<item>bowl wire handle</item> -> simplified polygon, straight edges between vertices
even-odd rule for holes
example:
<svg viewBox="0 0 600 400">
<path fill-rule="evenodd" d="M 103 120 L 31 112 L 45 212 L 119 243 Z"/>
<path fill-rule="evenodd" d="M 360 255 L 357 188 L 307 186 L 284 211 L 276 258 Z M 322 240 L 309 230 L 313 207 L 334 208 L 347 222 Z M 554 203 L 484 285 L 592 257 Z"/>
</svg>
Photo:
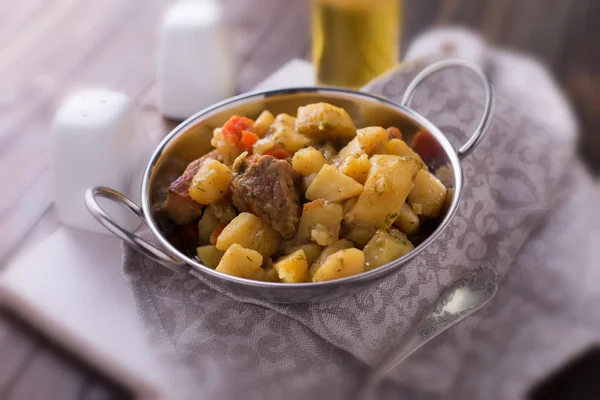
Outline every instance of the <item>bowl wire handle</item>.
<svg viewBox="0 0 600 400">
<path fill-rule="evenodd" d="M 486 133 L 490 125 L 495 104 L 493 84 L 489 76 L 483 70 L 473 63 L 459 59 L 450 59 L 437 62 L 423 69 L 409 84 L 401 100 L 401 105 L 408 106 L 418 86 L 428 77 L 435 73 L 448 68 L 453 68 L 457 67 L 469 70 L 479 77 L 483 85 L 485 94 L 485 103 L 483 113 L 480 122 L 471 136 L 464 145 L 457 150 L 457 154 L 461 159 L 469 155 L 479 143 Z"/>
<path fill-rule="evenodd" d="M 97 201 L 98 197 L 105 198 L 125 207 L 135 214 L 147 225 L 147 222 L 144 216 L 143 211 L 136 203 L 122 194 L 116 191 L 106 187 L 97 186 L 87 190 L 85 194 L 85 202 L 89 211 L 95 219 L 112 233 L 130 245 L 135 249 L 157 262 L 167 267 L 176 272 L 189 272 L 189 268 L 183 263 L 167 254 L 163 251 L 143 239 L 135 233 L 131 232 L 120 225 L 101 208 Z"/>
</svg>

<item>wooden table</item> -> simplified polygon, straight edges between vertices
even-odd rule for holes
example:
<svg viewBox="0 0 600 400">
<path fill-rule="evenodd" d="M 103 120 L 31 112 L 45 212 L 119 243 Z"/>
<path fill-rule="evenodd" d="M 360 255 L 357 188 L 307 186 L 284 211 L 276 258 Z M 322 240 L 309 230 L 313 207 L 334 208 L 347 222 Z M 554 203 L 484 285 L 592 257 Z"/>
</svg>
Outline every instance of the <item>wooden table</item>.
<svg viewBox="0 0 600 400">
<path fill-rule="evenodd" d="M 9 0 L 0 3 L 0 154 L 0 180 L 8 188 L 0 198 L 0 267 L 17 253 L 43 239 L 58 228 L 58 219 L 52 205 L 49 176 L 48 135 L 53 114 L 60 99 L 74 88 L 94 86 L 121 91 L 132 97 L 141 109 L 145 123 L 155 141 L 164 136 L 174 124 L 160 117 L 156 104 L 154 68 L 158 20 L 167 0 Z M 532 52 L 549 64 L 575 104 L 583 126 L 582 152 L 594 170 L 600 171 L 600 160 L 594 158 L 600 151 L 600 112 L 600 81 L 598 74 L 600 51 L 594 40 L 600 28 L 595 20 L 600 14 L 600 2 L 593 0 L 427 0 L 405 0 L 404 44 L 431 25 L 457 23 L 479 29 L 489 41 Z M 127 397 L 127 393 L 4 312 L 0 310 L 0 398 L 104 398 Z M 236 48 L 239 93 L 245 91 L 292 58 L 310 58 L 308 0 L 223 0 Z"/>
</svg>

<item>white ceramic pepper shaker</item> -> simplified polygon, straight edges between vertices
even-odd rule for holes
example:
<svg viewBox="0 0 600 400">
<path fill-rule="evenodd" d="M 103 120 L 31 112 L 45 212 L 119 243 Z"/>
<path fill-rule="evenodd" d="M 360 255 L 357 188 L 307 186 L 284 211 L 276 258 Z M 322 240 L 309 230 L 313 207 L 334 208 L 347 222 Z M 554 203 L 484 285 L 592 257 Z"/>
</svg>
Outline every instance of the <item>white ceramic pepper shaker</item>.
<svg viewBox="0 0 600 400">
<path fill-rule="evenodd" d="M 109 187 L 121 192 L 135 201 L 139 202 L 143 172 L 153 149 L 150 139 L 140 120 L 134 105 L 126 95 L 111 91 L 99 89 L 85 89 L 74 93 L 65 100 L 57 112 L 52 128 L 51 143 L 55 206 L 60 220 L 63 224 L 76 228 L 101 233 L 110 233 L 92 217 L 85 206 L 84 193 L 88 188 L 100 185 Z M 115 204 L 103 202 L 103 206 L 107 212 L 129 229 L 135 229 L 141 221 L 134 215 Z"/>
<path fill-rule="evenodd" d="M 157 66 L 159 104 L 163 115 L 175 119 L 185 119 L 209 105 L 229 97 L 235 94 L 235 73 L 233 49 L 220 5 L 214 0 L 184 0 L 171 5 L 164 13 L 161 27 Z"/>
</svg>

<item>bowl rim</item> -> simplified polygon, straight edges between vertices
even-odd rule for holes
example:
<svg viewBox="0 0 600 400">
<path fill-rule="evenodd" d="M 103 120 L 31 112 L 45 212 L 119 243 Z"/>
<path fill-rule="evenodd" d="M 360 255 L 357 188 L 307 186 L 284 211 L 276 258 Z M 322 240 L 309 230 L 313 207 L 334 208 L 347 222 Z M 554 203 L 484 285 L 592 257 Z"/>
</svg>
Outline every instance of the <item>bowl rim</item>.
<svg viewBox="0 0 600 400">
<path fill-rule="evenodd" d="M 202 274 L 206 274 L 218 280 L 222 279 L 235 284 L 267 289 L 285 289 L 289 291 L 340 285 L 365 280 L 373 280 L 391 273 L 417 256 L 433 243 L 447 227 L 456 213 L 463 189 L 463 173 L 462 166 L 456 150 L 438 127 L 416 111 L 379 96 L 355 90 L 334 87 L 320 86 L 308 86 L 259 91 L 253 91 L 229 98 L 201 110 L 179 124 L 161 141 L 154 151 L 148 163 L 143 176 L 141 192 L 142 207 L 146 222 L 150 230 L 164 248 L 168 254 Z M 349 100 L 358 98 L 372 102 L 378 102 L 391 107 L 431 133 L 444 150 L 450 162 L 455 181 L 453 198 L 445 216 L 436 229 L 422 242 L 407 254 L 389 263 L 369 271 L 343 278 L 329 281 L 296 283 L 266 282 L 247 279 L 225 274 L 208 267 L 185 255 L 171 244 L 159 230 L 151 211 L 150 198 L 150 184 L 154 168 L 169 145 L 175 138 L 185 133 L 189 127 L 196 126 L 199 119 L 208 117 L 234 104 L 240 105 L 273 96 L 301 94 L 302 93 L 343 95 L 340 97 Z"/>
</svg>

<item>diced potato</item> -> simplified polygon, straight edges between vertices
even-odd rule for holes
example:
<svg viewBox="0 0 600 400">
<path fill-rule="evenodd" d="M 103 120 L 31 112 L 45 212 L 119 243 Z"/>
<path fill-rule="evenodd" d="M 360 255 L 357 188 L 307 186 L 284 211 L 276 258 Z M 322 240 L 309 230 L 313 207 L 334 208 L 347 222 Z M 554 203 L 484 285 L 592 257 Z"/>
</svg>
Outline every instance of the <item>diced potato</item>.
<svg viewBox="0 0 600 400">
<path fill-rule="evenodd" d="M 418 159 L 422 164 L 422 168 L 427 169 L 427 167 L 418 153 L 417 153 L 411 148 L 401 139 L 393 139 L 388 142 L 384 144 L 385 150 L 387 154 L 400 156 L 407 157 L 412 157 Z"/>
<path fill-rule="evenodd" d="M 301 183 L 303 191 L 306 192 L 316 177 L 318 173 L 314 173 L 310 175 L 305 177 L 302 177 Z"/>
<path fill-rule="evenodd" d="M 360 129 L 356 130 L 357 138 L 362 147 L 367 154 L 371 155 L 374 153 L 375 149 L 386 144 L 388 141 L 389 135 L 387 131 L 383 128 L 379 126 L 373 126 Z"/>
<path fill-rule="evenodd" d="M 253 154 L 261 154 L 277 145 L 281 146 L 285 150 L 291 154 L 304 147 L 308 146 L 311 142 L 310 138 L 299 133 L 295 129 L 295 118 L 287 114 L 279 114 L 271 125 L 267 135 L 258 141 L 253 146 Z"/>
<path fill-rule="evenodd" d="M 374 155 L 383 155 L 387 154 L 386 149 L 385 151 L 385 146 L 381 144 L 379 144 L 372 153 Z"/>
<path fill-rule="evenodd" d="M 336 202 L 359 195 L 363 191 L 363 186 L 351 178 L 340 172 L 336 167 L 329 165 L 324 165 L 319 172 L 307 190 L 305 195 L 307 199 L 314 200 L 321 198 L 329 201 Z"/>
<path fill-rule="evenodd" d="M 225 197 L 227 195 L 232 175 L 231 171 L 225 164 L 213 159 L 207 159 L 202 164 L 195 175 L 189 189 L 189 194 L 193 200 L 201 204 L 207 205 Z"/>
<path fill-rule="evenodd" d="M 314 227 L 311 231 L 310 239 L 320 245 L 324 246 L 328 245 L 332 243 L 339 238 L 339 230 L 340 226 L 339 224 L 332 229 L 332 228 L 321 223 L 316 223 Z M 341 217 L 340 220 L 341 223 Z"/>
<path fill-rule="evenodd" d="M 216 248 L 216 246 L 212 245 L 208 245 L 204 246 L 201 246 L 196 249 L 196 253 L 202 264 L 208 267 L 213 268 L 217 267 L 224 253 Z"/>
<path fill-rule="evenodd" d="M 264 110 L 258 117 L 255 121 L 253 127 L 253 131 L 260 137 L 264 137 L 267 133 L 271 125 L 275 120 L 273 114 L 267 110 Z"/>
<path fill-rule="evenodd" d="M 325 281 L 344 278 L 361 273 L 365 271 L 365 256 L 361 250 L 354 248 L 347 249 L 341 250 L 329 256 L 321 266 L 321 267 L 316 270 L 312 279 L 313 282 Z"/>
<path fill-rule="evenodd" d="M 311 142 L 309 138 L 294 131 L 286 136 L 275 136 L 276 140 L 275 144 L 281 146 L 285 150 L 291 154 L 293 154 L 300 149 L 308 146 Z"/>
<path fill-rule="evenodd" d="M 318 173 L 323 165 L 327 164 L 327 161 L 321 152 L 312 147 L 302 149 L 298 150 L 294 155 L 292 159 L 292 166 L 294 170 L 295 170 L 303 176 L 308 176 L 314 173 Z"/>
<path fill-rule="evenodd" d="M 274 268 L 277 272 L 280 280 L 286 283 L 299 283 L 308 281 L 309 276 L 307 259 L 303 249 L 298 250 L 281 258 L 274 263 Z"/>
<path fill-rule="evenodd" d="M 207 208 L 211 209 L 216 218 L 221 222 L 228 223 L 234 219 L 237 216 L 237 212 L 230 200 L 224 198 L 210 204 Z"/>
<path fill-rule="evenodd" d="M 287 136 L 276 136 L 276 145 L 278 144 L 282 146 L 282 148 L 292 154 L 302 148 L 308 146 L 311 142 L 309 138 L 303 135 L 299 134 L 295 132 L 293 132 Z"/>
<path fill-rule="evenodd" d="M 297 244 L 290 242 L 286 242 L 283 246 L 283 253 L 286 255 L 290 254 L 298 250 L 303 250 L 307 260 L 308 266 L 312 265 L 319 256 L 323 250 L 322 247 L 314 243 L 301 244 Z"/>
<path fill-rule="evenodd" d="M 359 141 L 358 137 L 354 137 L 345 147 L 343 147 L 337 155 L 335 159 L 335 165 L 339 165 L 347 158 L 352 156 L 356 157 L 367 154 L 361 143 Z"/>
<path fill-rule="evenodd" d="M 388 134 L 382 127 L 366 127 L 368 128 L 363 128 L 356 131 L 357 136 L 352 139 L 345 147 L 341 149 L 336 158 L 336 165 L 340 165 L 349 157 L 353 156 L 356 158 L 365 155 L 372 155 L 378 149 L 383 148 L 388 139 Z"/>
<path fill-rule="evenodd" d="M 354 123 L 351 118 L 345 110 L 327 103 L 315 103 L 298 108 L 296 123 L 296 130 L 305 135 L 322 138 L 343 138 L 350 139 L 354 137 L 356 129 Z"/>
<path fill-rule="evenodd" d="M 285 131 L 289 132 L 290 131 L 295 131 L 296 117 L 290 115 L 285 113 L 281 113 L 276 116 L 269 129 L 269 133 L 275 133 Z"/>
<path fill-rule="evenodd" d="M 220 251 L 225 251 L 234 244 L 238 244 L 246 248 L 258 251 L 265 259 L 269 258 L 278 248 L 281 238 L 280 234 L 275 230 L 263 222 L 256 216 L 250 213 L 245 212 L 240 214 L 226 226 L 217 239 L 216 246 Z"/>
<path fill-rule="evenodd" d="M 309 275 L 311 280 L 315 273 L 323 264 L 329 256 L 335 253 L 340 250 L 351 248 L 353 247 L 353 243 L 348 240 L 341 239 L 329 246 L 324 249 L 319 256 L 310 266 L 309 271 Z"/>
<path fill-rule="evenodd" d="M 357 248 L 363 248 L 369 241 L 373 236 L 377 230 L 377 228 L 371 225 L 367 226 L 361 225 L 351 225 L 344 234 L 344 238 L 349 240 L 353 242 Z"/>
<path fill-rule="evenodd" d="M 233 161 L 242 153 L 241 149 L 236 146 L 230 145 L 226 139 L 222 132 L 222 128 L 216 128 L 213 132 L 213 137 L 211 140 L 211 145 L 217 149 L 222 158 L 224 163 L 229 166 L 232 165 Z"/>
<path fill-rule="evenodd" d="M 418 229 L 420 225 L 420 221 L 417 215 L 411 207 L 405 202 L 400 210 L 399 214 L 394 222 L 394 226 L 401 230 L 404 234 L 410 234 L 414 232 Z"/>
<path fill-rule="evenodd" d="M 198 223 L 199 239 L 201 242 L 208 243 L 210 242 L 210 238 L 212 234 L 215 229 L 221 222 L 215 215 L 213 209 L 209 207 L 205 209 L 202 217 Z"/>
<path fill-rule="evenodd" d="M 422 170 L 417 173 L 414 184 L 414 187 L 408 196 L 408 202 L 412 205 L 421 204 L 421 215 L 434 218 L 438 216 L 444 205 L 446 200 L 447 192 L 446 187 L 432 174 L 424 170 Z"/>
<path fill-rule="evenodd" d="M 354 156 L 346 157 L 339 167 L 340 172 L 341 172 L 357 181 L 358 183 L 364 184 L 371 167 L 371 165 L 367 155 L 365 154 L 358 157 Z"/>
<path fill-rule="evenodd" d="M 358 200 L 359 196 L 355 196 L 355 197 L 350 198 L 343 202 L 343 214 L 345 215 L 349 213 L 354 207 L 356 204 Z"/>
<path fill-rule="evenodd" d="M 345 222 L 352 225 L 372 225 L 378 228 L 389 228 L 393 223 L 413 186 L 414 177 L 421 168 L 421 163 L 415 158 L 386 155 L 376 155 L 371 158 L 371 169 L 368 175 L 364 188 L 355 206 L 345 217 Z"/>
<path fill-rule="evenodd" d="M 397 127 L 391 126 L 386 129 L 387 133 L 388 132 L 390 140 L 395 138 L 397 139 L 401 139 L 403 138 L 403 134 L 402 133 Z"/>
<path fill-rule="evenodd" d="M 274 147 L 276 143 L 276 139 L 272 135 L 268 135 L 258 140 L 253 146 L 253 154 L 257 154 L 259 155 Z"/>
<path fill-rule="evenodd" d="M 296 241 L 300 243 L 311 240 L 316 243 L 323 246 L 331 245 L 339 239 L 339 234 L 340 226 L 343 216 L 343 206 L 323 199 L 318 199 L 311 202 L 304 204 L 296 237 Z"/>
<path fill-rule="evenodd" d="M 411 251 L 414 247 L 405 234 L 396 229 L 392 228 L 387 230 L 379 229 L 363 249 L 365 258 L 365 269 L 370 270 L 379 267 L 395 260 Z"/>
<path fill-rule="evenodd" d="M 414 203 L 416 204 L 412 204 L 411 207 L 417 216 L 422 214 L 422 204 L 418 203 Z"/>
<path fill-rule="evenodd" d="M 261 267 L 263 260 L 263 258 L 259 252 L 244 247 L 238 244 L 233 244 L 225 252 L 215 270 L 230 275 L 250 279 L 259 279 L 263 277 L 264 271 Z"/>
</svg>

